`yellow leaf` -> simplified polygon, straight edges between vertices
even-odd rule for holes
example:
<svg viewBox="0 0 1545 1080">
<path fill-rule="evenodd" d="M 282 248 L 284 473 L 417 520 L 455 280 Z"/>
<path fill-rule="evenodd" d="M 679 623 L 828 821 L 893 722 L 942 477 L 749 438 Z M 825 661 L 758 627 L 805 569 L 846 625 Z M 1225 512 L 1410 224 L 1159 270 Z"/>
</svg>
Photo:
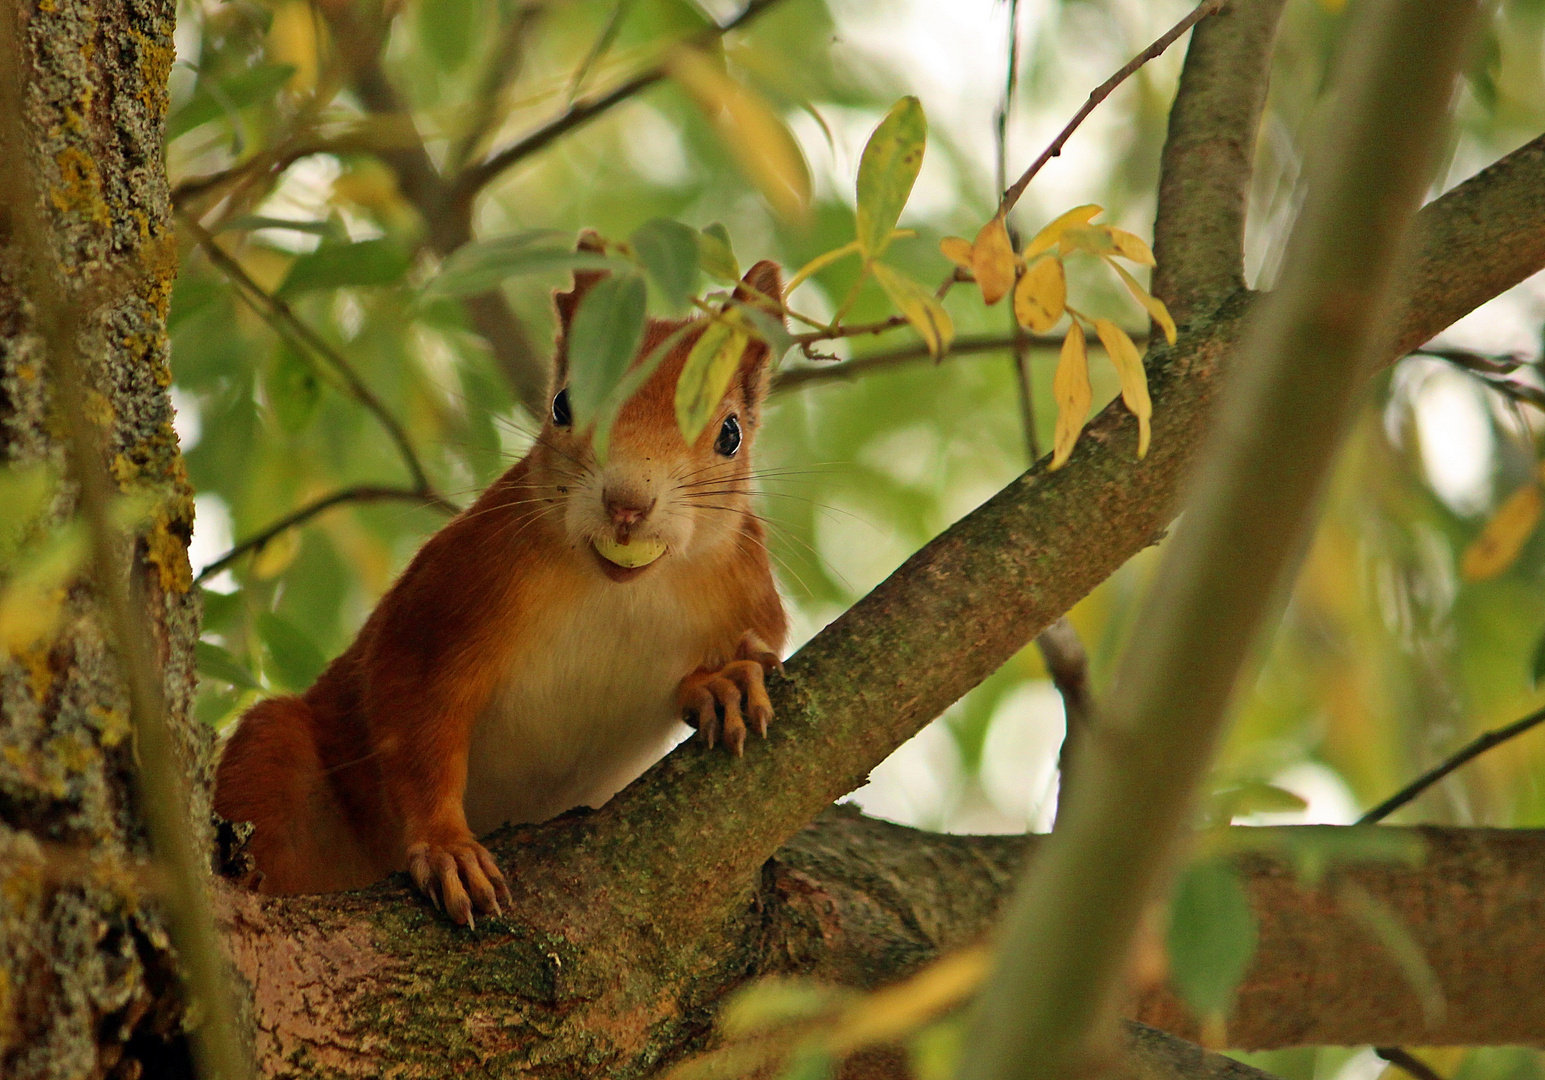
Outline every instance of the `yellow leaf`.
<svg viewBox="0 0 1545 1080">
<path fill-rule="evenodd" d="M 1063 230 L 1058 242 L 1058 247 L 1061 254 L 1066 255 L 1076 251 L 1080 251 L 1099 256 L 1118 254 L 1118 250 L 1107 226 L 1083 226 L 1073 225 Z"/>
<path fill-rule="evenodd" d="M 289 529 L 279 534 L 258 549 L 251 564 L 251 574 L 259 580 L 267 580 L 276 577 L 287 569 L 299 555 L 302 544 L 300 532 L 296 529 Z"/>
<path fill-rule="evenodd" d="M 1150 442 L 1150 420 L 1152 407 L 1141 357 L 1130 337 L 1117 325 L 1107 319 L 1096 319 L 1095 325 L 1096 332 L 1117 370 L 1120 381 L 1123 401 L 1139 421 L 1139 439 L 1137 453 L 1139 459 L 1145 456 Z"/>
<path fill-rule="evenodd" d="M 1135 234 L 1117 228 L 1106 226 L 1106 230 L 1119 256 L 1149 267 L 1155 266 L 1155 260 L 1149 245 Z"/>
<path fill-rule="evenodd" d="M 982 293 L 984 303 L 990 306 L 1007 294 L 1015 282 L 1015 257 L 1003 218 L 996 215 L 981 229 L 972 246 L 972 270 Z"/>
<path fill-rule="evenodd" d="M 1173 345 L 1176 340 L 1176 329 L 1175 324 L 1165 304 L 1146 290 L 1120 265 L 1108 258 L 1106 262 L 1120 277 L 1134 297 L 1160 326 L 1168 342 Z"/>
<path fill-rule="evenodd" d="M 810 201 L 810 177 L 800 149 L 785 124 L 759 95 L 732 78 L 701 50 L 684 47 L 675 49 L 666 60 L 670 75 L 690 93 L 746 172 L 782 217 L 795 220 L 804 218 Z"/>
<path fill-rule="evenodd" d="M 942 254 L 960 268 L 969 271 L 973 269 L 973 249 L 971 243 L 962 238 L 951 236 L 941 239 L 939 246 Z"/>
<path fill-rule="evenodd" d="M 750 340 L 741 315 L 731 311 L 710 321 L 690 351 L 677 382 L 675 406 L 679 427 L 687 444 L 693 444 L 722 400 Z"/>
<path fill-rule="evenodd" d="M 1069 210 L 1052 221 L 1036 234 L 1023 253 L 1026 258 L 1032 258 L 1048 250 L 1059 242 L 1063 232 L 1070 227 L 1081 226 L 1103 211 L 1102 207 L 1092 204 L 1088 204 Z"/>
<path fill-rule="evenodd" d="M 1066 295 L 1066 282 L 1061 259 L 1048 255 L 1033 263 L 1021 277 L 1015 288 L 1013 301 L 1015 316 L 1020 325 L 1039 333 L 1047 332 L 1059 321 L 1065 309 Z"/>
<path fill-rule="evenodd" d="M 288 88 L 297 92 L 309 92 L 316 86 L 318 71 L 320 14 L 312 9 L 311 5 L 300 0 L 290 0 L 279 5 L 273 12 L 268 35 L 267 54 L 272 62 L 291 65 L 296 69 L 288 81 Z"/>
<path fill-rule="evenodd" d="M 954 333 L 952 320 L 937 298 L 927 287 L 884 263 L 873 263 L 871 269 L 876 279 L 899 310 L 923 339 L 934 357 L 939 358 L 949 349 Z"/>
<path fill-rule="evenodd" d="M 892 1042 L 913 1031 L 929 1020 L 969 998 L 979 987 L 991 968 L 992 956 L 985 946 L 971 946 L 938 960 L 903 982 L 869 994 L 847 1009 L 830 1036 L 830 1045 L 838 1054 L 847 1054 L 878 1043 Z"/>
<path fill-rule="evenodd" d="M 1539 521 L 1545 502 L 1540 487 L 1532 481 L 1513 493 L 1502 504 L 1480 534 L 1464 552 L 1460 567 L 1462 576 L 1469 581 L 1482 581 L 1499 575 L 1513 563 Z"/>
<path fill-rule="evenodd" d="M 1078 320 L 1074 319 L 1063 344 L 1053 383 L 1053 392 L 1058 407 L 1054 438 L 1054 456 L 1050 469 L 1059 469 L 1066 463 L 1077 441 L 1092 402 L 1092 393 L 1089 380 L 1085 334 Z"/>
</svg>

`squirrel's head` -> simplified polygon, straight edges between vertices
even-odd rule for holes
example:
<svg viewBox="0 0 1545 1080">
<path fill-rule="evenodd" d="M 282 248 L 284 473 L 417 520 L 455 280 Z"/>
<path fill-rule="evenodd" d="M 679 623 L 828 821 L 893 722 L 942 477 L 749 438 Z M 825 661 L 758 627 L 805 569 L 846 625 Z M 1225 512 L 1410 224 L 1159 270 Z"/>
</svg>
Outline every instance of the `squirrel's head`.
<svg viewBox="0 0 1545 1080">
<path fill-rule="evenodd" d="M 770 349 L 760 340 L 750 335 L 722 397 L 692 444 L 686 441 L 677 420 L 677 385 L 689 355 L 711 319 L 649 320 L 629 371 L 635 371 L 663 345 L 666 352 L 635 393 L 623 404 L 611 426 L 604 458 L 595 452 L 589 425 L 576 425 L 569 400 L 570 371 L 586 358 L 569 355 L 570 328 L 582 301 L 607 272 L 576 271 L 571 289 L 555 296 L 559 322 L 554 384 L 533 460 L 532 483 L 552 485 L 564 502 L 562 530 L 568 543 L 587 554 L 597 571 L 618 582 L 726 552 L 726 545 L 762 544 L 750 499 L 751 457 L 769 384 Z M 763 260 L 748 270 L 734 297 L 747 305 L 781 297 L 781 275 L 775 263 Z M 599 241 L 589 232 L 581 236 L 579 250 L 600 251 Z"/>
</svg>

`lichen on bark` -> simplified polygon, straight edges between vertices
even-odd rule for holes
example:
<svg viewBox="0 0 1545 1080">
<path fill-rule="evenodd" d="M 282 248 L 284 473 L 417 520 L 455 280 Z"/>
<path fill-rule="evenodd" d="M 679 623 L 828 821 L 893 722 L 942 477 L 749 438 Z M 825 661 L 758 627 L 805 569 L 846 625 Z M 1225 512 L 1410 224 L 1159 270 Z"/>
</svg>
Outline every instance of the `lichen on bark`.
<svg viewBox="0 0 1545 1080">
<path fill-rule="evenodd" d="M 15 167 L 29 167 L 35 203 L 60 267 L 59 293 L 71 307 L 88 384 L 88 415 L 105 429 L 109 468 L 121 491 L 141 497 L 148 510 L 137 532 L 132 572 L 150 610 L 170 716 L 185 765 L 198 777 L 208 770 L 209 737 L 189 720 L 198 615 L 185 553 L 194 507 L 172 424 L 166 317 L 177 258 L 161 155 L 175 8 L 174 0 L 38 0 L 17 10 L 23 145 L 0 147 Z M 185 1063 L 175 968 L 165 932 L 133 867 L 146 853 L 135 802 L 127 697 L 91 583 L 76 579 L 67 586 L 59 619 L 44 638 L 0 655 L 0 1046 L 0 1073 L 10 1078 L 174 1074 Z M 9 184 L 0 221 L 0 465 L 12 470 L 42 465 L 63 475 L 63 432 L 51 401 L 48 360 L 28 295 Z M 53 524 L 72 514 L 74 492 L 61 486 L 47 509 Z M 189 814 L 194 823 L 208 822 L 207 784 L 199 783 Z"/>
</svg>

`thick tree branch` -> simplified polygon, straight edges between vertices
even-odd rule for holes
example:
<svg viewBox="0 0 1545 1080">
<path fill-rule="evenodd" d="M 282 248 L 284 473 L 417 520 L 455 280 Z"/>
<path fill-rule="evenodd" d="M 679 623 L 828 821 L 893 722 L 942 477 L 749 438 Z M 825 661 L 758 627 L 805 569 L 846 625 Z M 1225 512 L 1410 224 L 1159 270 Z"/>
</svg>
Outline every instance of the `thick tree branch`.
<svg viewBox="0 0 1545 1080">
<path fill-rule="evenodd" d="M 1272 53 L 1285 0 L 1233 0 L 1224 10 L 1194 28 L 1170 120 L 1162 158 L 1154 238 L 1153 294 L 1165 302 L 1177 323 L 1183 323 L 1198 309 L 1244 287 L 1243 254 L 1246 209 L 1253 170 L 1256 135 L 1266 99 Z"/>
<path fill-rule="evenodd" d="M 796 973 L 860 989 L 888 985 L 940 955 L 975 942 L 992 926 L 1027 858 L 1045 841 L 1039 836 L 954 837 L 907 829 L 838 806 L 797 834 L 764 869 L 745 917 L 715 931 L 666 982 L 648 956 L 604 940 L 588 955 L 573 948 L 579 926 L 606 913 L 574 904 L 566 909 L 567 932 L 553 935 L 523 922 L 529 908 L 470 934 L 440 920 L 398 879 L 361 894 L 269 901 L 226 887 L 219 900 L 237 962 L 254 990 L 260 1061 L 269 1076 L 377 1076 L 400 1066 L 405 1076 L 446 1076 L 474 1065 L 495 1074 L 568 1060 L 586 1045 L 604 1075 L 621 1078 L 653 1069 L 704 1038 L 712 995 L 756 974 Z M 1545 984 L 1545 952 L 1536 929 L 1545 921 L 1545 831 L 1381 827 L 1380 835 L 1426 846 L 1420 863 L 1374 862 L 1343 866 L 1310 884 L 1282 860 L 1252 854 L 1239 859 L 1261 927 L 1260 944 L 1228 1024 L 1229 1045 L 1243 1049 L 1326 1044 L 1494 1045 L 1545 1041 L 1545 998 L 1516 990 Z M 1431 964 L 1448 1007 L 1434 1021 L 1374 933 L 1337 901 L 1349 881 L 1396 915 Z M 1332 826 L 1229 830 L 1240 846 L 1267 852 L 1334 847 L 1353 831 Z M 1201 1025 L 1167 988 L 1148 993 L 1131 1013 L 1144 1022 L 1194 1040 Z M 612 1014 L 604 1037 L 584 1031 L 636 978 L 648 1001 Z M 493 850 L 507 865 L 545 830 L 498 833 Z"/>
</svg>

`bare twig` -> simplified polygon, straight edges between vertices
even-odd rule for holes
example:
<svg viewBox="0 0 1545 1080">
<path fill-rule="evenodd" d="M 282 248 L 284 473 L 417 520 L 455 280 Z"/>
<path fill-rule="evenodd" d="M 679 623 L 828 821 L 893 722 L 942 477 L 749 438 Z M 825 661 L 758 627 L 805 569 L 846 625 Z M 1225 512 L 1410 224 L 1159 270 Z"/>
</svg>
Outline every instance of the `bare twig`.
<svg viewBox="0 0 1545 1080">
<path fill-rule="evenodd" d="M 283 333 L 299 342 L 334 370 L 354 397 L 377 419 L 395 445 L 412 478 L 416 492 L 427 501 L 455 510 L 451 504 L 435 491 L 404 428 L 386 406 L 365 384 L 346 359 L 308 324 L 299 318 L 285 300 L 264 290 L 191 214 L 179 213 L 180 218 L 213 264 L 237 284 L 239 292 L 251 307 Z"/>
<path fill-rule="evenodd" d="M 1402 1047 L 1394 1046 L 1384 1047 L 1375 1047 L 1375 1055 L 1405 1072 L 1415 1080 L 1446 1080 L 1437 1071 Z"/>
<path fill-rule="evenodd" d="M 201 569 L 194 582 L 199 583 L 223 570 L 247 552 L 260 549 L 282 533 L 304 523 L 324 511 L 343 504 L 389 501 L 413 502 L 451 515 L 458 509 L 444 500 L 432 499 L 416 489 L 363 485 L 339 490 L 309 502 L 258 532 L 238 542 L 227 552 Z"/>
<path fill-rule="evenodd" d="M 1465 764 L 1489 750 L 1545 722 L 1545 709 L 1541 709 L 1503 727 L 1485 733 L 1473 740 L 1437 766 L 1423 774 L 1397 792 L 1362 815 L 1355 823 L 1359 825 L 1373 824 L 1382 820 L 1412 801 L 1426 790 Z"/>
<path fill-rule="evenodd" d="M 1079 746 L 1086 738 L 1095 713 L 1093 694 L 1089 682 L 1088 658 L 1079 634 L 1064 615 L 1049 626 L 1037 636 L 1036 643 L 1054 685 L 1063 699 L 1065 716 L 1065 736 L 1059 752 L 1058 767 L 1060 775 L 1058 797 L 1059 807 L 1066 802 L 1070 791 Z"/>
<path fill-rule="evenodd" d="M 542 3 L 527 3 L 520 7 L 508 21 L 500 41 L 494 48 L 486 68 L 481 74 L 479 84 L 470 97 L 472 117 L 460 137 L 455 140 L 447 156 L 447 171 L 454 173 L 462 168 L 489 135 L 495 122 L 504 93 L 517 80 L 524 65 L 526 37 L 546 9 Z"/>
<path fill-rule="evenodd" d="M 1059 156 L 1065 143 L 1091 112 L 1127 78 L 1150 60 L 1161 54 L 1192 25 L 1223 7 L 1227 0 L 1205 0 L 1187 16 L 1136 56 L 1090 94 L 1086 102 L 1052 142 L 1011 187 L 1004 192 L 998 208 L 998 216 L 1004 216 L 1015 205 L 1034 176 L 1053 158 Z"/>
<path fill-rule="evenodd" d="M 544 148 L 557 139 L 663 79 L 667 73 L 663 65 L 654 65 L 601 95 L 577 101 L 561 114 L 514 143 L 464 171 L 456 180 L 454 198 L 458 201 L 467 201 L 503 171 Z M 704 45 L 744 26 L 776 4 L 780 0 L 750 0 L 742 10 L 726 22 L 688 39 L 694 44 Z"/>
<path fill-rule="evenodd" d="M 849 381 L 870 374 L 933 358 L 926 345 L 920 342 L 873 353 L 846 361 L 827 365 L 784 369 L 774 376 L 773 389 L 777 392 L 840 381 Z M 954 341 L 950 350 L 939 362 L 955 357 L 1009 351 L 1015 347 L 1017 335 L 964 335 Z M 1023 335 L 1024 346 L 1031 350 L 1060 348 L 1061 339 L 1050 335 Z M 1132 331 L 1130 335 L 1134 342 L 1146 341 L 1146 332 Z"/>
<path fill-rule="evenodd" d="M 1537 366 L 1541 363 L 1519 355 L 1497 356 L 1476 353 L 1467 350 L 1447 348 L 1424 348 L 1411 355 L 1428 356 L 1444 360 L 1461 369 L 1484 384 L 1488 388 L 1514 401 L 1545 411 L 1545 388 L 1506 377 L 1524 367 Z"/>
<path fill-rule="evenodd" d="M 68 473 L 78 492 L 77 510 L 87 525 L 92 574 L 102 604 L 106 634 L 116 650 L 129 697 L 141 811 L 154 856 L 170 886 L 159 896 L 173 943 L 186 976 L 188 996 L 203 1014 L 191 1037 L 200 1073 L 223 1080 L 242 1080 L 252 1071 L 239 1034 L 232 995 L 209 907 L 206 861 L 197 849 L 187 816 L 189 787 L 166 715 L 162 678 L 152 647 L 157 637 L 149 620 L 135 544 L 126 542 L 111 514 L 116 491 L 105 465 L 105 433 L 87 417 L 87 389 L 78 351 L 79 321 L 86 305 L 70 294 L 41 205 L 26 148 L 36 141 L 24 122 L 23 93 L 27 72 L 18 6 L 0 13 L 0 144 L 10 148 L 0 161 L 0 191 L 4 191 L 12 240 L 21 250 L 24 281 L 51 374 L 51 390 L 65 434 Z"/>
</svg>

